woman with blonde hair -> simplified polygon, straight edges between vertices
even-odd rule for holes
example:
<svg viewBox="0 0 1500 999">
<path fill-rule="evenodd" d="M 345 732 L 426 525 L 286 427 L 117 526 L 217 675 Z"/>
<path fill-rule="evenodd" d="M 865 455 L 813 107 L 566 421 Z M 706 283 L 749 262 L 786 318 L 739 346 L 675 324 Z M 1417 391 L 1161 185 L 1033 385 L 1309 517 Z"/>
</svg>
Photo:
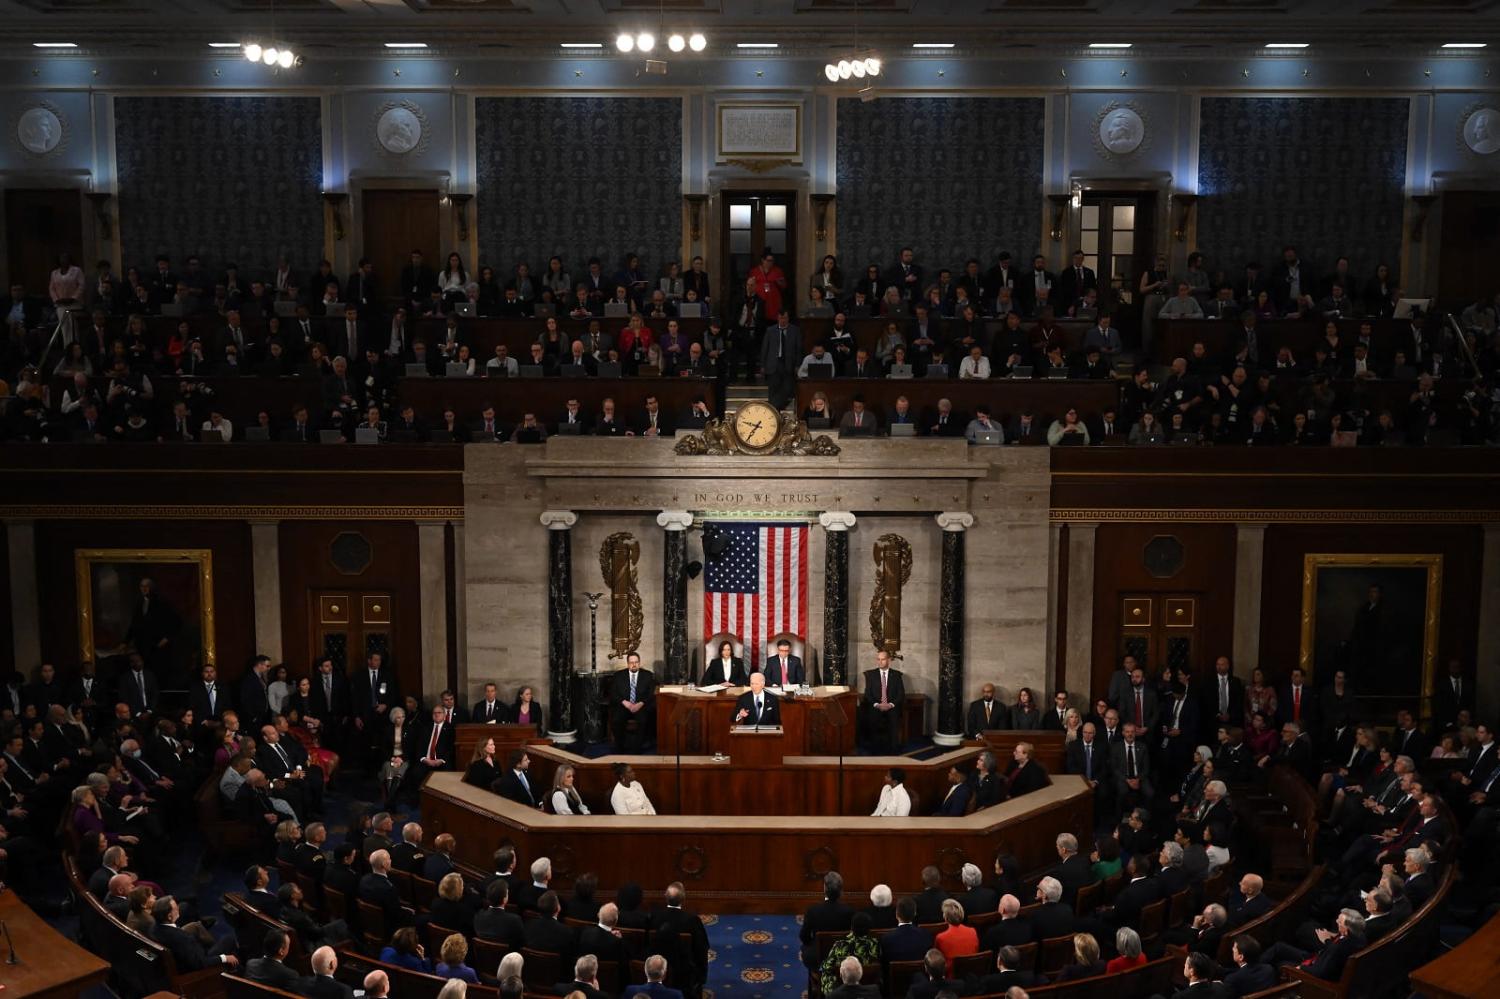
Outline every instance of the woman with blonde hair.
<svg viewBox="0 0 1500 999">
<path fill-rule="evenodd" d="M 1074 950 L 1074 962 L 1062 968 L 1056 980 L 1059 982 L 1082 978 L 1086 978 L 1104 974 L 1106 965 L 1100 958 L 1099 944 L 1091 934 L 1078 933 L 1073 936 Z"/>
<path fill-rule="evenodd" d="M 576 773 L 572 765 L 562 764 L 556 771 L 550 798 L 553 813 L 560 815 L 588 815 L 590 812 L 575 787 Z"/>
<path fill-rule="evenodd" d="M 468 950 L 468 941 L 462 933 L 453 933 L 443 940 L 440 950 L 440 960 L 434 971 L 436 975 L 478 985 L 478 977 L 475 971 L 464 963 Z"/>
<path fill-rule="evenodd" d="M 465 886 L 462 875 L 453 870 L 442 877 L 437 886 L 437 897 L 433 900 L 429 915 L 430 923 L 466 936 L 474 934 L 474 903 L 466 897 Z"/>
</svg>

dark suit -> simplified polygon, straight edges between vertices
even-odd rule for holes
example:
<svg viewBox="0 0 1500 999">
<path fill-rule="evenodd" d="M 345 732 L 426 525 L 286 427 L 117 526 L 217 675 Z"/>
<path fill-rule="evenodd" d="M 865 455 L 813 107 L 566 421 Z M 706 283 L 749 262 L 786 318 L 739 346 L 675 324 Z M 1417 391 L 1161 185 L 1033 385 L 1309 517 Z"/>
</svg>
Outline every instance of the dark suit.
<svg viewBox="0 0 1500 999">
<path fill-rule="evenodd" d="M 1038 985 L 1038 978 L 1034 973 L 1022 970 L 1009 970 L 1002 972 L 996 971 L 977 979 L 971 993 L 977 995 L 1003 995 L 1012 987 L 1028 988 Z"/>
<path fill-rule="evenodd" d="M 1172 999 L 1228 999 L 1228 990 L 1220 983 L 1209 981 L 1201 981 L 1190 985 L 1173 994 Z"/>
<path fill-rule="evenodd" d="M 195 721 L 200 725 L 208 721 L 220 718 L 223 712 L 231 707 L 227 689 L 223 685 L 216 682 L 212 685 L 214 691 L 213 704 L 211 709 L 208 688 L 200 679 L 190 684 L 189 707 L 192 709 Z"/>
<path fill-rule="evenodd" d="M 1235 999 L 1273 987 L 1277 981 L 1277 971 L 1273 966 L 1261 963 L 1243 965 L 1223 976 L 1222 984 Z"/>
<path fill-rule="evenodd" d="M 237 694 L 238 712 L 243 726 L 246 730 L 254 732 L 262 725 L 269 721 L 269 708 L 266 691 L 266 686 L 258 675 L 252 670 L 241 679 Z"/>
<path fill-rule="evenodd" d="M 175 926 L 159 923 L 154 930 L 155 939 L 164 946 L 172 956 L 178 972 L 198 971 L 221 963 L 216 955 L 211 955 L 197 939 Z"/>
<path fill-rule="evenodd" d="M 1084 776 L 1098 782 L 1101 788 L 1109 787 L 1109 767 L 1110 749 L 1101 736 L 1096 735 L 1095 741 L 1090 745 L 1092 752 L 1086 752 L 1085 745 L 1081 737 L 1067 744 L 1065 759 L 1065 771 L 1069 774 Z"/>
<path fill-rule="evenodd" d="M 326 732 L 330 727 L 341 726 L 350 713 L 350 697 L 347 679 L 336 668 L 331 674 L 331 699 L 325 690 L 323 676 L 320 671 L 315 671 L 310 680 L 310 713 L 324 723 Z"/>
<path fill-rule="evenodd" d="M 472 722 L 481 724 L 492 723 L 506 723 L 509 716 L 509 707 L 497 698 L 494 702 L 480 700 L 474 704 L 471 714 Z"/>
<path fill-rule="evenodd" d="M 868 728 L 875 748 L 898 749 L 901 724 L 901 716 L 905 701 L 904 682 L 902 672 L 892 667 L 887 671 L 886 690 L 886 700 L 894 706 L 884 712 L 876 708 L 881 699 L 881 685 L 880 670 L 876 668 L 864 671 L 865 687 L 860 704 L 866 715 Z"/>
<path fill-rule="evenodd" d="M 933 814 L 937 816 L 950 817 L 961 817 L 965 815 L 971 795 L 971 788 L 965 780 L 951 786 Z"/>
<path fill-rule="evenodd" d="M 371 873 L 363 876 L 359 881 L 358 899 L 378 906 L 384 914 L 387 934 L 411 923 L 411 919 L 402 905 L 398 889 L 388 878 Z"/>
<path fill-rule="evenodd" d="M 1138 733 L 1143 740 L 1149 737 L 1150 733 L 1154 731 L 1158 720 L 1159 703 L 1156 691 L 1149 682 L 1143 684 L 1140 691 L 1141 711 L 1141 720 L 1137 722 L 1136 709 L 1136 690 L 1133 685 L 1126 689 L 1122 702 L 1118 707 L 1122 726 L 1127 723 L 1137 723 Z"/>
<path fill-rule="evenodd" d="M 407 842 L 403 842 L 392 847 L 388 851 L 391 857 L 392 869 L 415 875 L 420 874 L 427 858 L 427 854 L 417 845 Z"/>
<path fill-rule="evenodd" d="M 514 950 L 522 946 L 524 939 L 524 929 L 521 917 L 502 908 L 487 907 L 474 915 L 473 923 L 475 936 L 481 939 L 505 943 Z"/>
<path fill-rule="evenodd" d="M 1141 911 L 1145 906 L 1161 899 L 1161 887 L 1155 879 L 1147 877 L 1138 879 L 1124 886 L 1116 897 L 1113 908 L 1104 918 L 1114 929 L 1124 925 L 1134 925 L 1139 922 Z"/>
<path fill-rule="evenodd" d="M 1318 723 L 1317 698 L 1316 693 L 1310 685 L 1304 683 L 1301 689 L 1300 718 L 1294 719 L 1294 700 L 1291 684 L 1282 685 L 1277 692 L 1277 706 L 1278 722 L 1283 725 L 1288 721 L 1298 720 L 1304 732 L 1313 731 Z"/>
<path fill-rule="evenodd" d="M 976 738 L 981 731 L 1003 728 L 1007 723 L 1008 709 L 997 700 L 991 700 L 987 706 L 983 699 L 977 699 L 968 706 L 965 727 L 965 735 L 970 738 Z"/>
<path fill-rule="evenodd" d="M 821 932 L 848 932 L 855 911 L 843 902 L 825 899 L 807 908 L 798 934 L 802 944 L 801 955 L 804 964 L 814 970 L 817 966 L 817 934 Z"/>
<path fill-rule="evenodd" d="M 148 669 L 143 671 L 139 682 L 134 671 L 128 670 L 121 675 L 118 682 L 118 698 L 129 706 L 134 715 L 146 710 L 155 711 L 159 695 L 158 678 Z"/>
<path fill-rule="evenodd" d="M 1209 675 L 1204 682 L 1197 684 L 1200 697 L 1199 716 L 1202 723 L 1200 733 L 1205 739 L 1216 734 L 1218 727 L 1222 725 L 1240 725 L 1244 717 L 1245 705 L 1245 693 L 1243 680 L 1231 674 L 1228 678 L 1228 699 L 1227 718 L 1219 719 L 1219 678 L 1216 672 Z"/>
<path fill-rule="evenodd" d="M 668 958 L 669 968 L 677 968 L 673 976 L 675 982 L 683 984 L 685 995 L 694 996 L 700 994 L 707 977 L 708 943 L 706 930 L 699 916 L 679 908 L 670 907 L 653 912 L 654 931 L 651 942 L 654 951 Z M 683 936 L 688 937 L 685 945 L 680 941 Z"/>
<path fill-rule="evenodd" d="M 748 682 L 748 677 L 746 673 L 744 661 L 739 658 L 731 658 L 727 676 L 723 667 L 723 661 L 720 657 L 716 657 L 705 665 L 700 684 L 705 686 L 721 683 L 727 683 L 732 686 L 745 686 Z"/>
<path fill-rule="evenodd" d="M 301 981 L 301 976 L 281 962 L 271 957 L 258 957 L 247 962 L 244 976 L 253 981 L 286 991 L 296 991 L 297 984 Z"/>
<path fill-rule="evenodd" d="M 930 924 L 943 922 L 942 907 L 944 901 L 948 900 L 951 896 L 940 888 L 932 887 L 925 889 L 914 897 L 916 908 L 916 920 L 918 924 Z"/>
<path fill-rule="evenodd" d="M 1033 760 L 1018 769 L 1012 769 L 1007 776 L 1011 796 L 1014 797 L 1034 791 L 1050 785 L 1050 779 L 1041 764 Z"/>
<path fill-rule="evenodd" d="M 1019 916 L 1009 919 L 1001 919 L 990 926 L 982 936 L 982 947 L 987 950 L 996 951 L 1005 946 L 1022 946 L 1036 939 L 1034 927 L 1028 917 Z"/>
<path fill-rule="evenodd" d="M 789 655 L 787 659 L 784 682 L 781 658 L 777 655 L 768 658 L 762 671 L 768 686 L 779 686 L 784 689 L 788 686 L 796 687 L 802 684 L 804 677 L 802 660 L 794 655 Z"/>
<path fill-rule="evenodd" d="M 1043 903 L 1029 917 L 1037 940 L 1043 940 L 1069 934 L 1074 931 L 1075 913 L 1071 907 L 1059 901 Z"/>
<path fill-rule="evenodd" d="M 627 668 L 619 670 L 611 677 L 609 687 L 609 710 L 613 735 L 616 747 L 625 751 L 629 751 L 626 747 L 636 748 L 653 740 L 655 727 L 655 696 L 656 680 L 652 671 L 642 668 L 637 672 L 635 682 L 636 687 L 635 702 L 644 706 L 633 714 L 620 703 L 630 698 L 631 671 Z M 633 734 L 626 732 L 626 724 L 633 718 L 639 722 L 639 730 Z"/>
<path fill-rule="evenodd" d="M 1129 762 L 1127 754 L 1127 745 L 1123 740 L 1110 748 L 1110 770 L 1114 782 L 1117 801 L 1123 801 L 1127 795 L 1133 796 L 1138 793 L 1131 790 L 1126 782 L 1129 775 Z M 1149 752 L 1145 740 L 1137 738 L 1134 744 L 1135 776 L 1139 778 L 1140 784 L 1139 796 L 1143 799 L 1149 799 L 1151 795 Z M 1132 800 L 1131 807 L 1136 803 Z"/>
<path fill-rule="evenodd" d="M 1051 875 L 1059 881 L 1063 889 L 1061 901 L 1071 906 L 1075 905 L 1077 892 L 1081 888 L 1094 883 L 1097 879 L 1088 858 L 1080 854 L 1074 854 L 1051 871 Z"/>
<path fill-rule="evenodd" d="M 491 785 L 491 790 L 507 799 L 528 807 L 535 807 L 540 803 L 539 790 L 528 771 L 523 779 L 513 770 L 507 769 L 495 783 Z"/>
<path fill-rule="evenodd" d="M 1098 283 L 1095 271 L 1086 267 L 1076 269 L 1070 266 L 1060 273 L 1057 286 L 1057 302 L 1053 303 L 1059 310 L 1064 310 L 1080 301 L 1088 290 L 1097 290 Z"/>
<path fill-rule="evenodd" d="M 1453 681 L 1451 675 L 1444 675 L 1433 683 L 1433 716 L 1434 730 L 1440 733 L 1454 726 L 1459 711 L 1465 709 L 1472 711 L 1474 707 L 1474 683 L 1466 677 L 1460 677 L 1460 689 L 1457 693 L 1453 689 Z"/>
<path fill-rule="evenodd" d="M 344 984 L 329 976 L 314 976 L 303 979 L 301 986 L 301 993 L 310 999 L 353 999 L 354 993 L 350 986 Z"/>
<path fill-rule="evenodd" d="M 622 980 L 627 980 L 629 969 L 630 954 L 625 940 L 615 936 L 597 925 L 583 927 L 578 933 L 578 954 L 595 954 L 601 966 L 612 962 L 620 969 Z"/>
<path fill-rule="evenodd" d="M 880 946 L 882 958 L 887 963 L 897 961 L 918 961 L 924 959 L 926 952 L 933 947 L 933 939 L 930 933 L 913 924 L 898 925 L 898 926 L 880 938 Z"/>
<path fill-rule="evenodd" d="M 996 912 L 998 907 L 999 895 L 993 888 L 982 885 L 968 890 L 956 898 L 964 908 L 966 918 Z"/>
<path fill-rule="evenodd" d="M 755 706 L 755 695 L 750 691 L 746 691 L 737 698 L 734 716 L 735 724 L 750 725 L 777 726 L 781 724 L 778 701 L 775 696 L 763 690 L 761 694 L 762 707 L 758 715 Z M 740 720 L 739 715 L 742 710 L 746 716 Z"/>
</svg>

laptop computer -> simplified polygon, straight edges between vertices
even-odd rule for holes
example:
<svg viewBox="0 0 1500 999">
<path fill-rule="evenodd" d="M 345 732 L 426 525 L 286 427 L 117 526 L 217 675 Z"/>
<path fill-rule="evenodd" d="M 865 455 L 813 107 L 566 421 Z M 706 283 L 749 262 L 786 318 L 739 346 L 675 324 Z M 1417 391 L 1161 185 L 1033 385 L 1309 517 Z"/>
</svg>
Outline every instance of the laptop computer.
<svg viewBox="0 0 1500 999">
<path fill-rule="evenodd" d="M 388 432 L 388 441 L 394 443 L 401 443 L 405 444 L 418 443 L 417 435 L 414 431 L 406 430 L 396 430 Z"/>
<path fill-rule="evenodd" d="M 1415 311 L 1425 313 L 1430 307 L 1431 299 L 1401 298 L 1397 303 L 1393 312 L 1393 319 L 1410 319 Z"/>
<path fill-rule="evenodd" d="M 450 362 L 445 365 L 445 377 L 469 377 L 467 365 L 457 362 Z"/>
<path fill-rule="evenodd" d="M 809 430 L 826 430 L 830 428 L 831 424 L 829 418 L 825 417 L 815 417 L 807 420 L 806 423 Z"/>
<path fill-rule="evenodd" d="M 376 444 L 380 443 L 379 429 L 373 427 L 363 426 L 355 429 L 355 444 Z"/>
<path fill-rule="evenodd" d="M 810 379 L 817 379 L 832 378 L 834 375 L 834 365 L 830 362 L 818 362 L 816 363 L 809 363 L 806 368 L 807 373 L 806 377 Z"/>
<path fill-rule="evenodd" d="M 259 442 L 264 443 L 270 441 L 270 437 L 269 428 L 256 425 L 246 428 L 244 432 L 244 440 L 247 442 Z"/>
<path fill-rule="evenodd" d="M 1002 442 L 1002 433 L 998 430 L 981 430 L 976 432 L 974 442 L 977 445 L 1000 445 Z"/>
<path fill-rule="evenodd" d="M 523 378 L 539 378 L 543 377 L 544 369 L 542 365 L 519 365 L 519 376 Z"/>
<path fill-rule="evenodd" d="M 345 439 L 342 431 L 334 429 L 323 429 L 318 432 L 320 444 L 336 444 L 343 443 Z"/>
<path fill-rule="evenodd" d="M 906 302 L 902 302 L 891 306 L 886 310 L 886 315 L 892 317 L 904 317 L 908 315 L 910 311 Z"/>
<path fill-rule="evenodd" d="M 577 422 L 573 423 L 559 422 L 556 428 L 557 435 L 569 435 L 576 436 L 583 434 L 583 425 Z"/>
<path fill-rule="evenodd" d="M 407 363 L 404 367 L 406 377 L 429 377 L 429 372 L 426 364 L 416 363 Z"/>
<path fill-rule="evenodd" d="M 73 433 L 72 440 L 73 443 L 91 444 L 104 443 L 87 430 L 78 430 Z"/>
<path fill-rule="evenodd" d="M 621 365 L 616 362 L 601 362 L 596 366 L 597 377 L 602 378 L 621 378 Z"/>
<path fill-rule="evenodd" d="M 659 377 L 661 374 L 661 368 L 657 365 L 642 364 L 638 367 L 637 374 L 642 377 Z"/>
<path fill-rule="evenodd" d="M 556 315 L 556 309 L 553 303 L 536 303 L 533 308 L 532 314 L 534 318 L 548 318 Z"/>
<path fill-rule="evenodd" d="M 275 314 L 282 317 L 295 316 L 298 303 L 291 301 L 276 301 L 274 305 Z"/>
<path fill-rule="evenodd" d="M 165 303 L 160 308 L 160 315 L 164 317 L 181 318 L 184 314 L 184 306 L 176 303 Z"/>
<path fill-rule="evenodd" d="M 927 367 L 925 377 L 931 379 L 945 379 L 950 377 L 949 369 L 946 364 L 932 364 Z"/>
<path fill-rule="evenodd" d="M 916 430 L 915 424 L 909 423 L 891 423 L 889 426 L 889 432 L 891 437 L 911 437 L 915 436 Z"/>
<path fill-rule="evenodd" d="M 586 367 L 581 364 L 574 364 L 570 363 L 561 365 L 559 369 L 559 373 L 561 377 L 570 378 L 579 378 L 586 377 L 587 373 Z"/>
<path fill-rule="evenodd" d="M 872 420 L 871 424 L 860 426 L 841 426 L 839 434 L 840 437 L 873 437 L 876 429 Z"/>
<path fill-rule="evenodd" d="M 453 310 L 454 314 L 460 317 L 471 318 L 477 314 L 476 305 L 472 302 L 465 301 L 456 304 Z"/>
<path fill-rule="evenodd" d="M 445 429 L 429 431 L 429 442 L 434 443 L 453 443 L 455 439 L 453 433 Z"/>
<path fill-rule="evenodd" d="M 705 305 L 701 302 L 682 302 L 678 304 L 677 310 L 679 318 L 703 318 L 705 315 Z"/>
<path fill-rule="evenodd" d="M 221 431 L 213 429 L 200 429 L 199 438 L 200 442 L 205 443 L 223 443 L 225 442 Z"/>
<path fill-rule="evenodd" d="M 346 311 L 346 303 L 340 302 L 333 302 L 329 303 L 323 303 L 323 314 L 327 317 L 342 317 Z"/>
<path fill-rule="evenodd" d="M 604 316 L 608 318 L 626 318 L 629 314 L 628 303 L 607 302 L 604 307 Z"/>
<path fill-rule="evenodd" d="M 1070 372 L 1068 368 L 1061 366 L 1049 366 L 1045 374 L 1046 379 L 1051 380 L 1068 380 Z"/>
<path fill-rule="evenodd" d="M 893 364 L 890 369 L 888 377 L 892 379 L 911 379 L 913 376 L 913 369 L 911 365 L 907 364 Z"/>
<path fill-rule="evenodd" d="M 536 429 L 518 429 L 515 438 L 516 442 L 522 444 L 540 444 L 542 440 L 540 431 Z"/>
<path fill-rule="evenodd" d="M 1032 366 L 1028 365 L 1016 365 L 1011 370 L 1009 377 L 1012 379 L 1032 379 L 1034 371 Z"/>
</svg>

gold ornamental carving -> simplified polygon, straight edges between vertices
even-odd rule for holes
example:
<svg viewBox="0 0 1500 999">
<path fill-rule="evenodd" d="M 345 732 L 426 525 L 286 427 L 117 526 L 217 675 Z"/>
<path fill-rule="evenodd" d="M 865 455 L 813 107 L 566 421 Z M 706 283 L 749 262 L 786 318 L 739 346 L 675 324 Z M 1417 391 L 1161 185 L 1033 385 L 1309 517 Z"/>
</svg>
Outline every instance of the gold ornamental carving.
<svg viewBox="0 0 1500 999">
<path fill-rule="evenodd" d="M 611 651 L 608 658 L 617 660 L 638 647 L 642 636 L 644 618 L 642 601 L 639 593 L 637 564 L 640 556 L 639 542 L 629 532 L 618 532 L 606 538 L 600 548 L 599 559 L 604 582 L 611 598 Z"/>
<path fill-rule="evenodd" d="M 841 452 L 839 445 L 828 435 L 811 436 L 805 423 L 790 412 L 779 412 L 765 402 L 748 403 L 738 411 L 726 414 L 723 420 L 709 419 L 701 433 L 680 437 L 673 450 L 679 456 L 720 456 L 739 455 L 762 456 L 835 456 Z"/>
<path fill-rule="evenodd" d="M 912 550 L 909 542 L 901 535 L 887 534 L 879 537 L 874 544 L 873 553 L 876 583 L 870 606 L 870 621 L 872 641 L 876 651 L 883 650 L 898 658 L 901 645 L 901 605 L 903 588 L 910 578 L 912 567 Z"/>
</svg>

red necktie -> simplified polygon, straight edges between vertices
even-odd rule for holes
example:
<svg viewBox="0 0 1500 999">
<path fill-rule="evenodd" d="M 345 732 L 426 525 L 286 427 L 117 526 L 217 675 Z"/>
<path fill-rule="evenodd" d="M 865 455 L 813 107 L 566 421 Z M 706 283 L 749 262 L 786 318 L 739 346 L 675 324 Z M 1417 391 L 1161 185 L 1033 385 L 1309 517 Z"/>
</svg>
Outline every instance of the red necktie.
<svg viewBox="0 0 1500 999">
<path fill-rule="evenodd" d="M 428 759 L 436 759 L 435 755 L 441 727 L 441 724 L 434 726 L 433 734 L 430 741 L 429 750 L 427 756 Z"/>
<path fill-rule="evenodd" d="M 1300 687 L 1294 689 L 1293 693 L 1294 699 L 1294 705 L 1293 720 L 1300 723 L 1300 700 L 1301 698 Z"/>
<path fill-rule="evenodd" d="M 1135 722 L 1138 728 L 1143 725 L 1143 713 L 1142 692 L 1138 689 L 1135 694 Z"/>
<path fill-rule="evenodd" d="M 787 660 L 783 657 L 781 661 L 782 673 L 782 686 L 784 690 L 789 684 L 789 673 Z"/>
</svg>

